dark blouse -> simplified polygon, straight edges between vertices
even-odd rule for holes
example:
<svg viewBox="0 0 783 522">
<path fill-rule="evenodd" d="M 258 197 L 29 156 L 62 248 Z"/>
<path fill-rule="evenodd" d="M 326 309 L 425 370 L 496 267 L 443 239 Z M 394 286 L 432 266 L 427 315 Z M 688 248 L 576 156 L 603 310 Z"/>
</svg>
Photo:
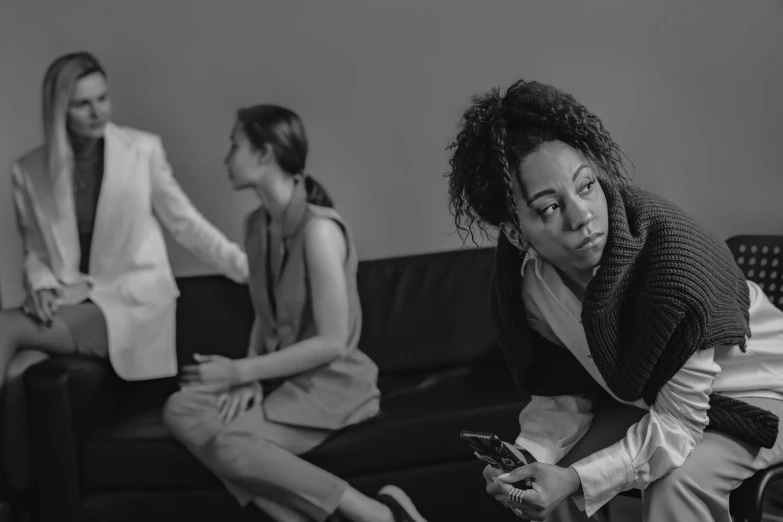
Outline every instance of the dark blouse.
<svg viewBox="0 0 783 522">
<path fill-rule="evenodd" d="M 81 255 L 79 270 L 83 273 L 89 275 L 89 264 L 96 211 L 104 173 L 104 139 L 90 141 L 73 146 L 74 154 L 73 188 L 76 217 Z"/>
</svg>

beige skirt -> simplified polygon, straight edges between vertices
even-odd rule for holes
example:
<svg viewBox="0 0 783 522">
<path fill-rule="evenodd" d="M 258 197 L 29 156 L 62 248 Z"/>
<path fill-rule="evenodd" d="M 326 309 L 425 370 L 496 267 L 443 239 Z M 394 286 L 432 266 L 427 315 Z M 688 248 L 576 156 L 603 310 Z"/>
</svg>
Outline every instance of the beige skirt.
<svg viewBox="0 0 783 522">
<path fill-rule="evenodd" d="M 64 321 L 75 344 L 77 353 L 103 358 L 108 357 L 108 331 L 105 318 L 99 307 L 90 300 L 72 305 L 64 305 L 58 308 L 58 314 Z"/>
</svg>

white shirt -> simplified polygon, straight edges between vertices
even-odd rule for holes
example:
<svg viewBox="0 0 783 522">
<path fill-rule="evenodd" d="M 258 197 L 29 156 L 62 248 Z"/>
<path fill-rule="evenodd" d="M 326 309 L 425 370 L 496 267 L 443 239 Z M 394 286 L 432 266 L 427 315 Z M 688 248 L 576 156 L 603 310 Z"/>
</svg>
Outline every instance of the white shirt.
<svg viewBox="0 0 783 522">
<path fill-rule="evenodd" d="M 647 414 L 629 429 L 622 440 L 573 464 L 581 480 L 584 495 L 574 499 L 589 517 L 620 492 L 633 488 L 642 489 L 681 465 L 699 442 L 708 423 L 709 395 L 714 391 L 733 398 L 760 397 L 783 400 L 783 312 L 774 306 L 755 283 L 748 281 L 750 292 L 750 324 L 752 337 L 748 340 L 746 353 L 737 346 L 727 346 L 697 351 L 660 391 L 654 404 L 650 407 L 642 400 L 632 403 L 621 401 L 648 410 Z M 530 327 L 545 338 L 568 349 L 600 385 L 613 397 L 591 356 L 581 319 L 582 303 L 563 282 L 555 268 L 531 250 L 522 266 L 522 293 Z M 515 443 L 530 452 L 539 462 L 556 464 L 588 430 L 592 419 L 590 400 L 583 396 L 566 396 L 546 397 L 535 396 L 519 415 L 521 432 Z"/>
</svg>

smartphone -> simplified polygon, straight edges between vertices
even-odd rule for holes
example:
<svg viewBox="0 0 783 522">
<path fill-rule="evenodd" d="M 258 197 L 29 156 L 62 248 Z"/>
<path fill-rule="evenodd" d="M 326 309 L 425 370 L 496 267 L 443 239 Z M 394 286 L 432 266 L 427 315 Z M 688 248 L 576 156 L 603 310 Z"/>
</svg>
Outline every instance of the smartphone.
<svg viewBox="0 0 783 522">
<path fill-rule="evenodd" d="M 506 472 L 509 472 L 519 467 L 526 465 L 527 461 L 520 451 L 512 445 L 502 440 L 494 434 L 469 431 L 462 431 L 461 438 L 474 450 L 474 454 L 480 459 Z"/>
</svg>

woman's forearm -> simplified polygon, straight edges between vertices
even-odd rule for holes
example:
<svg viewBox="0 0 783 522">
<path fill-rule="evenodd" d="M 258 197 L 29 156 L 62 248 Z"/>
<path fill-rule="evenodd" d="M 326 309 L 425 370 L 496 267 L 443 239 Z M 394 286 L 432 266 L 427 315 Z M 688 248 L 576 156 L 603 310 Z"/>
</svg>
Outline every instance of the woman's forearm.
<svg viewBox="0 0 783 522">
<path fill-rule="evenodd" d="M 174 177 L 161 142 L 158 138 L 150 159 L 152 176 L 151 181 L 152 185 L 151 202 L 156 215 L 177 242 L 197 256 L 203 261 L 213 266 L 236 282 L 245 283 L 248 277 L 248 267 L 247 256 L 239 246 L 231 241 L 198 211 Z"/>
<path fill-rule="evenodd" d="M 294 345 L 270 354 L 242 359 L 237 361 L 239 378 L 241 384 L 263 380 L 286 377 L 311 370 L 329 363 L 345 353 L 345 345 L 341 343 L 315 336 Z"/>
</svg>

